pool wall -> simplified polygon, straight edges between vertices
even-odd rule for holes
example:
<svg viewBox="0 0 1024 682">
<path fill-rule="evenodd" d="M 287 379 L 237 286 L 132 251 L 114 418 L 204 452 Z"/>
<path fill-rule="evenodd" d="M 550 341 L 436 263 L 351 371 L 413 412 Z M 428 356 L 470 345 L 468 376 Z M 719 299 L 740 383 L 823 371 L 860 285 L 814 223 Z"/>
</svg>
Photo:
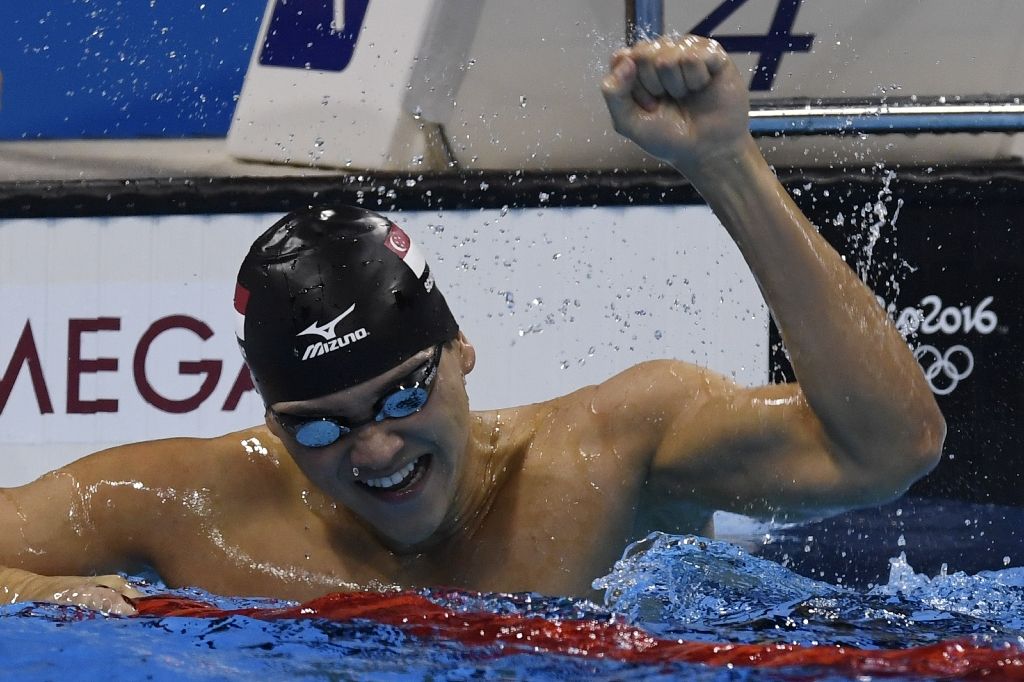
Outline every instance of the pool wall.
<svg viewBox="0 0 1024 682">
<path fill-rule="evenodd" d="M 641 359 L 675 357 L 709 366 L 749 385 L 787 377 L 788 367 L 775 329 L 739 254 L 690 186 L 672 173 L 582 172 L 566 174 L 508 173 L 348 174 L 331 177 L 0 183 L 0 297 L 7 322 L 0 331 L 0 447 L 5 455 L 0 484 L 15 484 L 107 444 L 176 435 L 213 435 L 260 422 L 263 413 L 236 353 L 229 302 L 236 266 L 248 242 L 281 212 L 310 203 L 357 203 L 400 219 L 430 253 L 444 291 L 482 357 L 470 381 L 471 400 L 479 409 L 542 400 L 603 379 Z M 1020 232 L 1024 174 L 1014 168 L 972 167 L 891 171 L 881 167 L 840 171 L 782 172 L 782 179 L 812 220 L 868 281 L 907 331 L 951 427 L 943 462 L 914 492 L 934 496 L 1020 506 L 1021 374 Z"/>
</svg>

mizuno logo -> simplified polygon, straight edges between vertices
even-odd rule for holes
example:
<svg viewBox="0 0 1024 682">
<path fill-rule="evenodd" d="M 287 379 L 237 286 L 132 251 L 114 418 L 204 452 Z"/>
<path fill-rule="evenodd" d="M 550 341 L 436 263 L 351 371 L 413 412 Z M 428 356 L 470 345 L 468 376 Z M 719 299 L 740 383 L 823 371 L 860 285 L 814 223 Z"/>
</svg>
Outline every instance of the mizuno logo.
<svg viewBox="0 0 1024 682">
<path fill-rule="evenodd" d="M 326 354 L 344 347 L 367 337 L 370 333 L 364 328 L 360 328 L 352 332 L 345 333 L 341 338 L 337 337 L 336 328 L 339 323 L 355 310 L 355 303 L 334 319 L 323 325 L 313 324 L 295 336 L 314 335 L 322 337 L 325 341 L 318 341 L 306 347 L 302 357 L 303 361 Z"/>
<path fill-rule="evenodd" d="M 311 324 L 308 328 L 297 334 L 297 336 L 316 334 L 327 340 L 335 339 L 336 335 L 335 329 L 339 322 L 353 312 L 355 308 L 355 303 L 338 316 L 329 322 L 323 325 Z"/>
<path fill-rule="evenodd" d="M 354 332 L 346 333 L 342 338 L 336 338 L 323 342 L 316 342 L 306 348 L 302 358 L 303 361 L 326 354 L 344 347 L 352 343 L 366 338 L 369 334 L 365 328 L 360 328 Z"/>
</svg>

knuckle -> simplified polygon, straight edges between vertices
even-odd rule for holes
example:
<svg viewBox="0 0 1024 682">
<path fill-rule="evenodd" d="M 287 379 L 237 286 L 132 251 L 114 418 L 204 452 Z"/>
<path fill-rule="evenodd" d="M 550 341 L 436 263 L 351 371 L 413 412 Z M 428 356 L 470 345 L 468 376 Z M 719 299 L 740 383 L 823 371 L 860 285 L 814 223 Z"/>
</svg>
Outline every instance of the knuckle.
<svg viewBox="0 0 1024 682">
<path fill-rule="evenodd" d="M 658 42 L 654 41 L 645 41 L 642 43 L 637 44 L 634 48 L 634 55 L 642 59 L 647 60 L 649 59 L 659 50 L 660 46 Z"/>
<path fill-rule="evenodd" d="M 128 583 L 122 576 L 115 574 L 98 576 L 95 581 L 99 586 L 117 590 L 125 588 Z"/>
<path fill-rule="evenodd" d="M 673 55 L 664 53 L 660 53 L 654 61 L 655 68 L 662 71 L 669 70 L 676 65 L 676 61 Z"/>
<path fill-rule="evenodd" d="M 689 50 L 680 55 L 679 60 L 682 64 L 684 68 L 691 68 L 701 63 L 703 58 L 696 52 Z"/>
</svg>

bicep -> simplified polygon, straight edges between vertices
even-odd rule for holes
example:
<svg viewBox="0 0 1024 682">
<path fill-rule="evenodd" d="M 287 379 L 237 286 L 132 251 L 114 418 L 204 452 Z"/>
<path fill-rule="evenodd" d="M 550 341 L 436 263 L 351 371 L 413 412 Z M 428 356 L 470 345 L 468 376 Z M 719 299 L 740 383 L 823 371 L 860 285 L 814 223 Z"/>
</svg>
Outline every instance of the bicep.
<svg viewBox="0 0 1024 682">
<path fill-rule="evenodd" d="M 663 360 L 638 364 L 597 387 L 593 412 L 605 415 L 603 430 L 617 453 L 631 453 L 629 462 L 645 475 L 648 502 L 686 501 L 706 507 L 757 516 L 798 519 L 889 500 L 903 491 L 879 486 L 876 475 L 859 467 L 830 439 L 796 383 L 745 388 L 705 368 L 677 361 Z"/>
<path fill-rule="evenodd" d="M 24 486 L 0 490 L 0 564 L 49 575 L 81 575 L 134 569 L 137 562 L 129 555 L 123 540 L 140 516 L 126 507 L 121 495 L 110 487 L 118 482 L 103 473 L 123 469 L 124 459 L 131 457 L 130 446 L 96 454 L 49 473 Z"/>
<path fill-rule="evenodd" d="M 663 432 L 651 465 L 652 488 L 672 497 L 689 499 L 708 507 L 757 516 L 797 519 L 871 503 L 892 496 L 879 488 L 865 472 L 852 465 L 826 433 L 797 384 L 781 384 L 750 388 L 741 387 L 721 376 L 706 371 L 702 373 L 703 394 L 691 403 L 689 410 L 675 412 Z"/>
<path fill-rule="evenodd" d="M 64 471 L 54 471 L 27 485 L 0 491 L 0 564 L 49 575 L 86 573 L 95 556 L 97 544 L 75 480 Z"/>
</svg>

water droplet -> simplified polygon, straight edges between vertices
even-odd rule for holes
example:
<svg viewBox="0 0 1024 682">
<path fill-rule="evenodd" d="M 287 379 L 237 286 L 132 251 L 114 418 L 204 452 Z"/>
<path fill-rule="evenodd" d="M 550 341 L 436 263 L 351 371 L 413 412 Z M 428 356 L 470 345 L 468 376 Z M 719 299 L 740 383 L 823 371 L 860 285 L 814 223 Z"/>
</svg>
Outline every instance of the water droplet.
<svg viewBox="0 0 1024 682">
<path fill-rule="evenodd" d="M 358 467 L 353 467 L 352 470 L 353 477 L 358 478 L 359 474 L 359 470 Z"/>
</svg>

